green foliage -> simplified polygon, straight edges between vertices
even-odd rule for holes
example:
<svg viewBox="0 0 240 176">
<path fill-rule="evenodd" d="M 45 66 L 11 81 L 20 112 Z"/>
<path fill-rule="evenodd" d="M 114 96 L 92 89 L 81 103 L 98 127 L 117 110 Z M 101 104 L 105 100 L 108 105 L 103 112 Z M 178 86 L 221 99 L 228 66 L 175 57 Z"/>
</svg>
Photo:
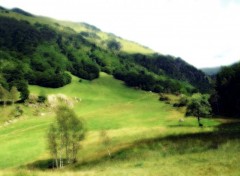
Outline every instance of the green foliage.
<svg viewBox="0 0 240 176">
<path fill-rule="evenodd" d="M 71 72 L 75 75 L 84 79 L 91 80 L 92 80 L 99 77 L 99 73 L 100 71 L 97 65 L 93 64 L 83 61 L 81 63 L 77 63 L 73 64 L 73 67 L 71 68 Z"/>
<path fill-rule="evenodd" d="M 46 96 L 45 92 L 42 91 L 37 98 L 37 102 L 40 103 L 45 103 L 47 100 L 47 94 Z"/>
<path fill-rule="evenodd" d="M 4 106 L 5 106 L 7 101 L 8 101 L 9 96 L 9 92 L 3 87 L 0 85 L 0 101 L 3 102 Z"/>
<path fill-rule="evenodd" d="M 38 30 L 32 26 L 31 26 L 29 22 L 25 21 L 19 21 L 15 19 L 12 18 L 0 17 L 0 32 L 1 30 L 0 37 L 0 48 L 9 49 L 28 55 L 33 53 L 35 49 L 39 42 L 46 40 L 48 41 L 54 38 L 54 33 L 55 32 L 51 31 L 51 35 L 49 35 L 50 28 L 44 28 L 44 30 Z"/>
<path fill-rule="evenodd" d="M 168 56 L 158 54 L 154 54 L 149 56 L 140 54 L 134 54 L 133 57 L 135 62 L 143 66 L 149 70 L 155 73 L 160 75 L 165 74 L 170 77 L 175 79 L 189 82 L 191 84 L 199 89 L 199 91 L 204 92 L 208 92 L 211 88 L 211 86 L 209 80 L 205 74 L 201 71 L 190 65 L 184 61 L 180 58 L 176 58 L 172 56 L 166 55 Z"/>
<path fill-rule="evenodd" d="M 7 89 L 5 89 L 1 84 L 0 87 L 0 102 L 3 102 L 4 106 L 9 102 L 11 102 L 13 104 L 17 101 L 18 101 L 20 97 L 20 93 L 17 88 L 18 87 L 12 86 L 9 92 Z"/>
<path fill-rule="evenodd" d="M 187 105 L 189 102 L 188 98 L 186 97 L 188 96 L 183 95 L 179 95 L 181 96 L 178 102 L 173 105 L 175 107 L 182 107 L 187 106 Z"/>
<path fill-rule="evenodd" d="M 170 100 L 169 97 L 168 97 L 165 95 L 161 93 L 160 94 L 159 101 L 169 101 Z"/>
<path fill-rule="evenodd" d="M 14 102 L 18 101 L 20 97 L 20 93 L 14 85 L 10 90 L 9 93 L 9 99 L 14 105 Z"/>
<path fill-rule="evenodd" d="M 212 105 L 216 114 L 222 114 L 222 115 L 238 117 L 240 114 L 240 91 L 239 93 L 240 87 L 240 83 L 239 85 L 240 79 L 240 63 L 237 63 L 231 66 L 222 68 L 222 70 L 217 74 L 216 81 L 215 93 L 212 95 L 211 100 Z"/>
<path fill-rule="evenodd" d="M 13 111 L 12 115 L 16 118 L 20 118 L 18 117 L 22 116 L 23 112 L 24 113 L 23 109 L 19 106 L 16 106 L 14 110 Z"/>
<path fill-rule="evenodd" d="M 200 117 L 206 117 L 210 116 L 212 110 L 210 105 L 209 100 L 208 102 L 209 97 L 208 95 L 194 94 L 191 98 L 187 106 L 186 115 L 187 116 L 193 116 L 197 117 L 199 125 L 200 126 L 202 126 L 200 122 Z"/>
<path fill-rule="evenodd" d="M 20 93 L 20 97 L 21 101 L 26 101 L 24 100 L 28 99 L 29 93 L 28 87 L 28 83 L 24 80 L 14 80 L 11 84 L 15 85 Z"/>
<path fill-rule="evenodd" d="M 68 163 L 73 163 L 77 161 L 77 154 L 79 150 L 80 146 L 79 141 L 83 140 L 85 132 L 82 120 L 79 120 L 73 110 L 65 106 L 59 106 L 56 111 L 56 123 L 50 126 L 50 128 L 48 134 L 48 144 L 50 151 L 52 154 L 55 160 L 55 167 L 63 167 L 64 163 L 63 163 L 65 159 Z"/>
<path fill-rule="evenodd" d="M 107 45 L 108 49 L 115 51 L 119 51 L 121 48 L 122 47 L 120 42 L 119 42 L 114 39 L 107 41 Z"/>
</svg>

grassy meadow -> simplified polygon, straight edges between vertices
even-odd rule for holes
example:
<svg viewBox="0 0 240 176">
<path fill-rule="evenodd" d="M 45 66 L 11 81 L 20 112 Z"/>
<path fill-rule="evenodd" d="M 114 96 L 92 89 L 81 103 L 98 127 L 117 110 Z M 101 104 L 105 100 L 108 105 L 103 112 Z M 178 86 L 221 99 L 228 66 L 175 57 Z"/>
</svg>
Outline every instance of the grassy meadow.
<svg viewBox="0 0 240 176">
<path fill-rule="evenodd" d="M 49 125 L 54 121 L 54 104 L 57 103 L 53 101 L 47 106 L 28 107 L 20 104 L 24 112 L 22 117 L 15 119 L 11 119 L 10 115 L 11 107 L 1 108 L 1 115 L 3 120 L 0 121 L 0 175 L 96 175 L 190 175 L 228 175 L 235 176 L 240 175 L 240 140 L 238 136 L 240 131 L 238 123 L 224 123 L 219 119 L 203 119 L 204 128 L 198 128 L 196 118 L 187 117 L 180 126 L 178 120 L 184 117 L 184 110 L 173 108 L 171 104 L 167 104 L 158 100 L 159 96 L 151 92 L 147 92 L 126 87 L 122 82 L 114 79 L 109 75 L 101 73 L 100 78 L 93 81 L 79 80 L 79 78 L 72 76 L 72 83 L 61 88 L 54 89 L 35 86 L 30 86 L 30 93 L 36 95 L 45 94 L 51 97 L 61 96 L 67 98 L 68 103 L 72 105 L 74 110 L 85 122 L 87 133 L 78 156 L 78 163 L 71 166 L 66 166 L 60 170 L 52 170 L 47 168 L 48 164 L 52 162 L 46 143 L 46 132 Z M 102 144 L 100 134 L 101 130 L 105 130 L 110 140 L 109 148 L 111 152 L 111 157 L 109 157 L 106 147 Z"/>
</svg>

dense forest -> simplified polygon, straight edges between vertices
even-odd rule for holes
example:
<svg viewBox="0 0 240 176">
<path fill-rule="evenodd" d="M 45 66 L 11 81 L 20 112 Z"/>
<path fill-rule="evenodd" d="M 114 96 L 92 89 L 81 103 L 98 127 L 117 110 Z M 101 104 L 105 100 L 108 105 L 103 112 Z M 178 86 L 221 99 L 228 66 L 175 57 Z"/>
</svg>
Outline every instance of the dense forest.
<svg viewBox="0 0 240 176">
<path fill-rule="evenodd" d="M 239 93 L 240 87 L 240 63 L 236 63 L 231 66 L 225 67 L 222 68 L 220 72 L 216 75 L 216 78 L 215 91 L 211 99 L 213 108 L 215 113 L 218 114 L 227 116 L 236 117 L 240 115 L 240 91 Z"/>
<path fill-rule="evenodd" d="M 1 7 L 0 14 L 0 84 L 8 90 L 15 85 L 21 93 L 22 101 L 28 97 L 28 92 L 27 88 L 28 84 L 38 85 L 42 86 L 55 88 L 63 86 L 71 82 L 71 78 L 70 73 L 83 79 L 92 80 L 99 77 L 100 71 L 111 74 L 116 78 L 124 81 L 126 85 L 149 91 L 159 92 L 178 93 L 208 92 L 211 88 L 208 77 L 201 71 L 188 64 L 179 58 L 157 54 L 126 53 L 121 50 L 122 45 L 113 34 L 111 39 L 102 42 L 102 45 L 98 45 L 92 41 L 101 38 L 93 31 L 101 31 L 92 25 L 83 24 L 89 28 L 89 31 L 79 33 L 70 28 L 63 27 L 58 24 L 54 24 L 55 26 L 43 24 L 39 22 L 32 22 L 27 20 L 20 20 L 6 16 L 9 13 L 15 13 L 32 18 L 36 17 L 20 9 L 8 10 Z"/>
</svg>

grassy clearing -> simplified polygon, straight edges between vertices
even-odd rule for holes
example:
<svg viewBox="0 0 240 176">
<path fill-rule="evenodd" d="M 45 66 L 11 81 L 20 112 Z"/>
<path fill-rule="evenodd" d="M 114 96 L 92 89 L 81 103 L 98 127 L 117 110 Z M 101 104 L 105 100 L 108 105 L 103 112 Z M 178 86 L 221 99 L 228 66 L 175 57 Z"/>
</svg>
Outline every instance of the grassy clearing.
<svg viewBox="0 0 240 176">
<path fill-rule="evenodd" d="M 74 109 L 80 117 L 84 118 L 88 132 L 86 138 L 82 144 L 82 148 L 79 154 L 79 166 L 64 169 L 63 175 L 127 175 L 125 174 L 136 175 L 142 173 L 141 175 L 154 175 L 159 171 L 154 164 L 159 160 L 165 160 L 164 156 L 158 157 L 160 152 L 157 146 L 153 152 L 148 144 L 138 147 L 139 141 L 152 140 L 156 138 L 164 138 L 170 136 L 175 136 L 191 134 L 196 134 L 202 132 L 207 133 L 213 131 L 219 122 L 212 119 L 203 119 L 204 126 L 203 130 L 197 127 L 197 122 L 195 118 L 186 118 L 181 127 L 177 120 L 185 115 L 181 111 L 177 111 L 170 105 L 158 101 L 158 95 L 148 92 L 132 89 L 127 87 L 120 81 L 114 79 L 105 73 L 101 73 L 101 77 L 93 81 L 85 81 L 79 82 L 79 79 L 73 76 L 72 83 L 64 87 L 56 89 L 44 88 L 36 86 L 30 86 L 31 93 L 38 95 L 43 91 L 48 95 L 61 93 L 72 99 L 79 98 L 79 102 L 74 102 Z M 45 142 L 46 131 L 54 116 L 52 112 L 51 108 L 41 108 L 45 115 L 33 115 L 36 109 L 22 106 L 25 115 L 15 122 L 4 127 L 0 127 L 0 159 L 5 162 L 0 162 L 0 168 L 6 170 L 0 172 L 1 174 L 12 175 L 59 175 L 59 171 L 37 171 L 42 167 L 46 167 L 51 162 Z M 106 130 L 108 135 L 111 140 L 109 147 L 114 157 L 109 161 L 106 148 L 102 144 L 99 135 L 102 129 Z M 140 159 L 134 155 L 145 156 L 146 154 L 146 159 Z M 121 160 L 119 155 L 124 155 L 127 159 Z M 174 156 L 169 156 L 168 160 L 174 161 Z M 135 150 L 134 154 L 130 153 Z"/>
</svg>

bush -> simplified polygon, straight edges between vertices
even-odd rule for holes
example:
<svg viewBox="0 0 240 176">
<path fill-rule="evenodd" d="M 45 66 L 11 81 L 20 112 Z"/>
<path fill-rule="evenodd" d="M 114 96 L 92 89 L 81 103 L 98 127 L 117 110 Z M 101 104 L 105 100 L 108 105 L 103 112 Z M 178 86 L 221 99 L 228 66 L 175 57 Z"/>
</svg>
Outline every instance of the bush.
<svg viewBox="0 0 240 176">
<path fill-rule="evenodd" d="M 167 95 L 161 94 L 160 95 L 159 100 L 162 101 L 169 101 L 170 100 L 169 97 L 165 96 Z"/>
<path fill-rule="evenodd" d="M 79 63 L 74 63 L 72 67 L 71 69 L 70 67 L 70 71 L 73 72 L 71 73 L 81 78 L 89 80 L 92 80 L 99 77 L 100 70 L 99 69 L 97 65 L 90 63 L 88 63 L 84 61 L 83 61 Z"/>
<path fill-rule="evenodd" d="M 37 101 L 39 103 L 45 103 L 46 99 L 47 101 L 47 96 L 45 95 L 39 95 Z"/>
<path fill-rule="evenodd" d="M 182 95 L 177 104 L 176 102 L 173 106 L 176 107 L 182 107 L 187 106 L 187 105 L 189 101 L 187 97 Z"/>
</svg>

